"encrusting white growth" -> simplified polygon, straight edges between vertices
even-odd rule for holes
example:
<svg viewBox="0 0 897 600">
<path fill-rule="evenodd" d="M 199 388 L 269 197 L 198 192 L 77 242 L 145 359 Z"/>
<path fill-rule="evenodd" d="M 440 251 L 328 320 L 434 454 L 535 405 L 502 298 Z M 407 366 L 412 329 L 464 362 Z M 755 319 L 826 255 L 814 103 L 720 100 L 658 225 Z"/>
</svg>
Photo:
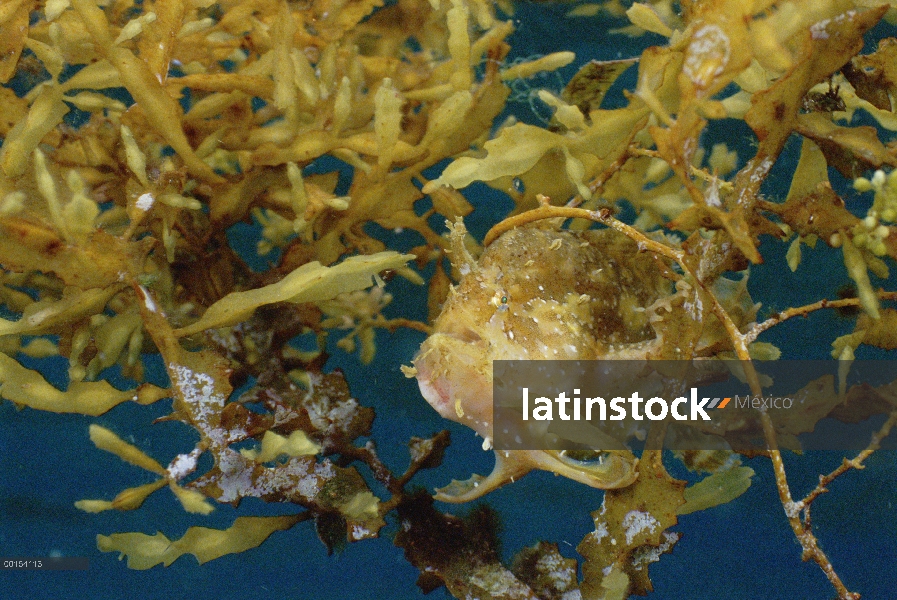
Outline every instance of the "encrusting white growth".
<svg viewBox="0 0 897 600">
<path fill-rule="evenodd" d="M 636 536 L 644 532 L 651 533 L 660 526 L 660 522 L 648 512 L 636 511 L 635 510 L 627 513 L 623 518 L 622 525 L 625 529 L 625 532 L 627 545 L 631 545 Z"/>
<path fill-rule="evenodd" d="M 137 201 L 135 202 L 135 206 L 139 209 L 145 212 L 150 210 L 155 202 L 155 198 L 149 193 L 145 193 L 138 197 Z"/>
<path fill-rule="evenodd" d="M 654 303 L 673 291 L 648 253 L 639 253 L 635 243 L 611 230 L 572 232 L 527 227 L 508 231 L 487 248 L 477 263 L 463 246 L 464 228 L 460 223 L 452 228 L 452 261 L 460 273 L 467 273 L 451 292 L 429 338 L 424 343 L 413 364 L 422 395 L 443 417 L 469 426 L 485 439 L 484 448 L 488 448 L 493 437 L 492 360 L 539 360 L 642 359 L 660 343 L 651 323 Z M 620 488 L 635 481 L 637 460 L 630 452 L 611 453 L 599 465 L 570 462 L 561 452 L 520 450 L 496 453 L 496 466 L 490 476 L 457 483 L 438 491 L 437 500 L 466 503 L 534 469 L 549 470 L 597 488 Z"/>
<path fill-rule="evenodd" d="M 178 481 L 194 471 L 196 467 L 198 458 L 201 452 L 197 447 L 189 453 L 185 454 L 178 454 L 171 462 L 167 469 L 169 475 L 174 481 Z"/>
</svg>

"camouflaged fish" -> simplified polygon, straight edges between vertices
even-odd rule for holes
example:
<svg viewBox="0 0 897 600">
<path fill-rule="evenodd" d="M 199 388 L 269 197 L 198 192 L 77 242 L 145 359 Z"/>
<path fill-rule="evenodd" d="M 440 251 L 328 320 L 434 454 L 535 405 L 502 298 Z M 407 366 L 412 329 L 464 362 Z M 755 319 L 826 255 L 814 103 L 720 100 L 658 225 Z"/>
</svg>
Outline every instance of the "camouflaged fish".
<svg viewBox="0 0 897 600">
<path fill-rule="evenodd" d="M 475 261 L 464 246 L 465 227 L 460 222 L 452 228 L 452 262 L 461 275 L 460 283 L 453 287 L 433 330 L 413 362 L 422 395 L 443 417 L 467 425 L 484 438 L 484 449 L 490 448 L 493 435 L 492 360 L 644 359 L 660 342 L 651 324 L 652 304 L 672 293 L 672 283 L 663 277 L 651 254 L 640 253 L 635 242 L 612 230 L 572 231 L 526 227 L 505 232 Z M 437 490 L 437 500 L 466 503 L 535 469 L 548 470 L 599 489 L 625 488 L 637 478 L 637 459 L 629 451 L 604 452 L 598 462 L 580 462 L 557 450 L 496 451 L 496 466 L 488 477 L 476 476 Z"/>
</svg>

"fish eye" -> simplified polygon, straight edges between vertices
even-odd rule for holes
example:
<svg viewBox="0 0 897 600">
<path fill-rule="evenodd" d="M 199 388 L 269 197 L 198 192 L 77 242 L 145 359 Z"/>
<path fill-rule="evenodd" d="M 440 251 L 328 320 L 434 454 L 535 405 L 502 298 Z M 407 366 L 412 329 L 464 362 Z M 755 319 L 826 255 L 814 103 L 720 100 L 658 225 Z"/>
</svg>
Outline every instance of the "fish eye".
<svg viewBox="0 0 897 600">
<path fill-rule="evenodd" d="M 493 297 L 491 298 L 490 303 L 494 306 L 499 310 L 506 310 L 508 307 L 508 303 L 510 299 L 509 295 L 502 291 L 497 291 Z"/>
</svg>

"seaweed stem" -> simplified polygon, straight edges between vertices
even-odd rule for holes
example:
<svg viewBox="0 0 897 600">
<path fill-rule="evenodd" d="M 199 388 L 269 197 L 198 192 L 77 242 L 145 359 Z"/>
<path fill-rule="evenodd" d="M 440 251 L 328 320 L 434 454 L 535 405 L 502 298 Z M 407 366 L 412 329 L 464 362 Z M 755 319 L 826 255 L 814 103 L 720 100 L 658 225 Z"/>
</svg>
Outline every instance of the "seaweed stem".
<svg viewBox="0 0 897 600">
<path fill-rule="evenodd" d="M 728 181 L 720 180 L 716 175 L 709 173 L 704 169 L 690 164 L 689 170 L 692 175 L 701 179 L 707 182 L 712 182 L 716 181 L 721 192 L 730 192 L 734 190 L 733 184 Z M 633 147 L 629 151 L 630 155 L 641 156 L 665 160 L 662 154 L 658 151 L 643 148 Z"/>
<path fill-rule="evenodd" d="M 811 560 L 819 566 L 835 589 L 839 600 L 859 600 L 861 595 L 849 591 L 835 571 L 833 566 L 828 558 L 818 545 L 818 540 L 812 532 L 800 519 L 800 509 L 805 503 L 794 503 L 788 483 L 781 452 L 777 449 L 776 434 L 769 414 L 765 411 L 761 411 L 761 420 L 767 445 L 771 448 L 769 452 L 769 457 L 772 463 L 779 497 L 790 525 L 803 550 L 803 560 L 807 561 Z"/>
<path fill-rule="evenodd" d="M 868 446 L 854 458 L 849 460 L 844 458 L 841 465 L 827 475 L 820 476 L 818 485 L 806 495 L 802 502 L 808 513 L 811 504 L 817 497 L 828 491 L 827 486 L 841 475 L 852 469 L 860 470 L 865 468 L 864 461 L 880 448 L 881 441 L 888 436 L 891 430 L 897 423 L 897 410 L 894 410 L 882 426 L 872 437 Z"/>
<path fill-rule="evenodd" d="M 745 335 L 749 342 L 753 342 L 760 334 L 784 321 L 797 316 L 805 316 L 814 311 L 825 308 L 860 307 L 860 298 L 847 298 L 845 299 L 833 300 L 823 299 L 817 302 L 798 307 L 790 308 L 773 315 L 763 322 L 753 324 Z M 878 300 L 897 300 L 897 291 L 878 290 Z"/>
</svg>

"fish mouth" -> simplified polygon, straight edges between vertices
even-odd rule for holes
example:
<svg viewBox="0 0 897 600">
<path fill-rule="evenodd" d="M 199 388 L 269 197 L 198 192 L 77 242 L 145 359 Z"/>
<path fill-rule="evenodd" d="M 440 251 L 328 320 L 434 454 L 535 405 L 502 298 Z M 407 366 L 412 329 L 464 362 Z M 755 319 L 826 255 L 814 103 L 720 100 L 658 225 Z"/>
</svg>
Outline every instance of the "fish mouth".
<svg viewBox="0 0 897 600">
<path fill-rule="evenodd" d="M 417 378 L 418 384 L 421 394 L 426 401 L 444 418 L 452 420 L 456 420 L 448 392 L 443 386 L 439 385 L 440 381 L 435 381 L 424 373 L 420 373 Z"/>
<path fill-rule="evenodd" d="M 457 327 L 447 331 L 443 330 L 430 336 L 424 343 L 414 362 L 419 388 L 424 399 L 444 418 L 467 425 L 482 435 L 491 435 L 492 392 L 491 371 L 485 372 L 485 341 L 471 329 L 464 327 Z"/>
<path fill-rule="evenodd" d="M 449 323 L 447 327 L 438 334 L 449 336 L 466 343 L 478 343 L 483 341 L 482 336 L 468 326 L 464 326 L 459 323 Z"/>
</svg>

